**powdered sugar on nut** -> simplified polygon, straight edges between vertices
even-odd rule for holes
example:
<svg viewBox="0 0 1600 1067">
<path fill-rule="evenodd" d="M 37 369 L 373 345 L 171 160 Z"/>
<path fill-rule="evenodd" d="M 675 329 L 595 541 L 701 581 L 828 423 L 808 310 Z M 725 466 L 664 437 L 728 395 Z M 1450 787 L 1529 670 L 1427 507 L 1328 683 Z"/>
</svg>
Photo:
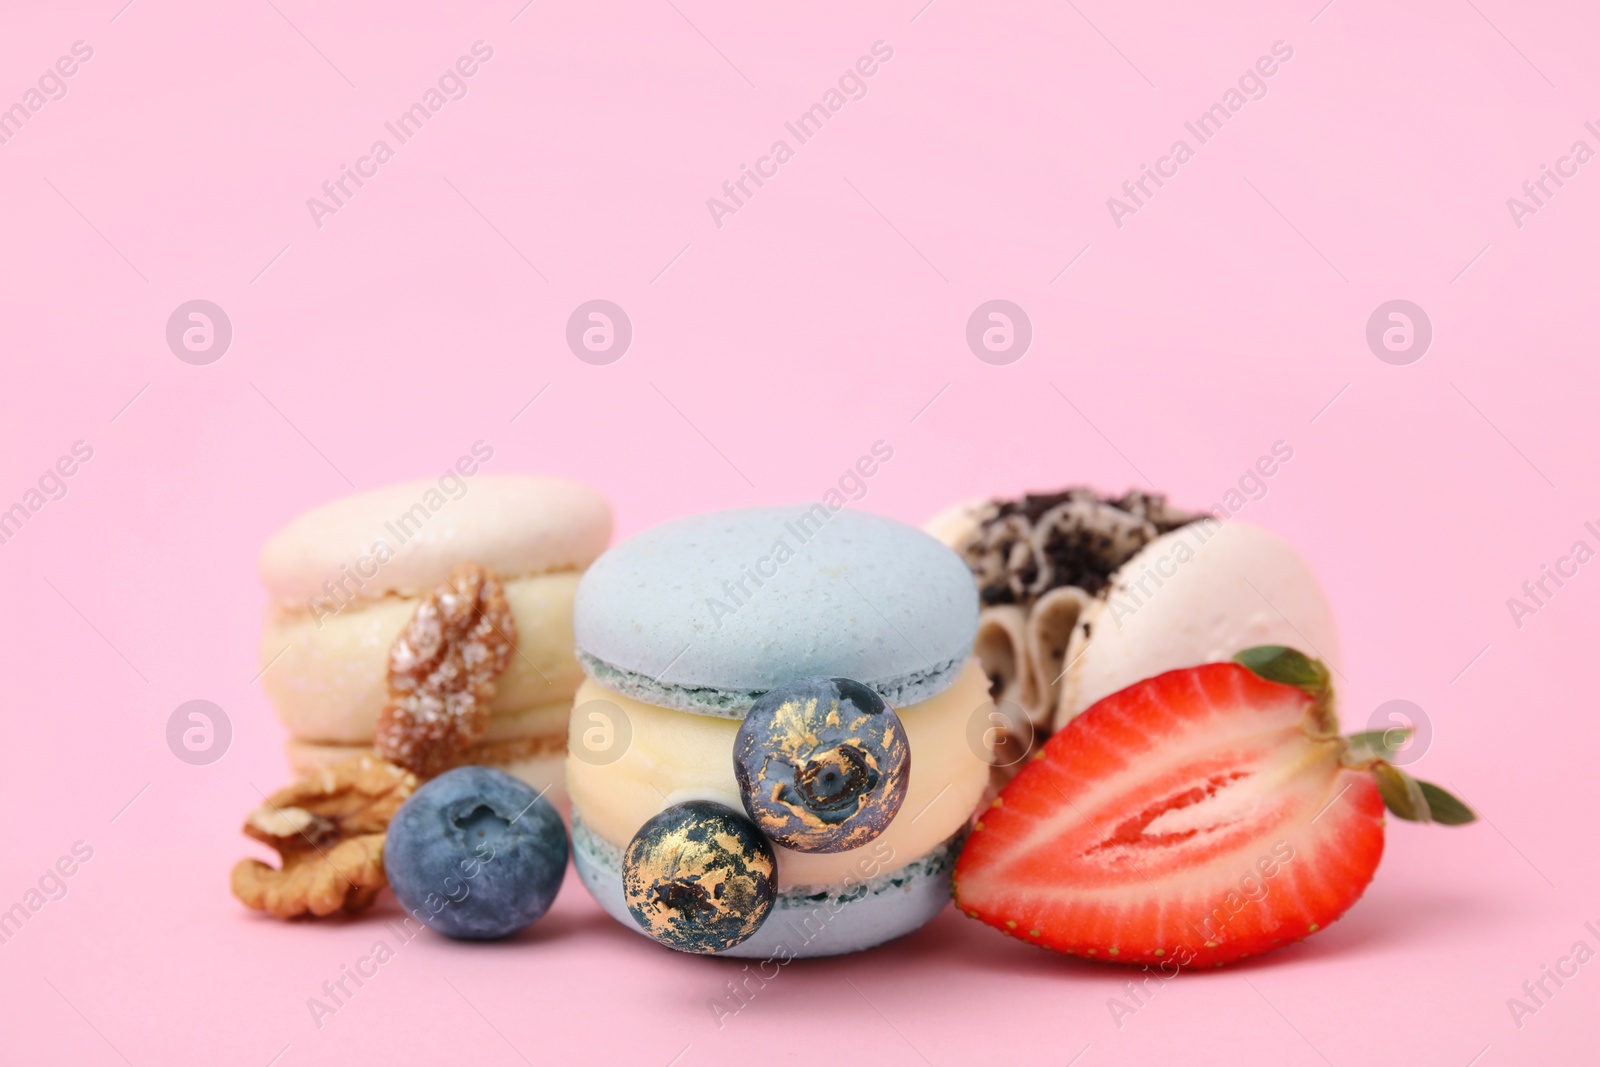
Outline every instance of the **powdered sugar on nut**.
<svg viewBox="0 0 1600 1067">
<path fill-rule="evenodd" d="M 374 745 L 381 756 L 425 778 L 453 766 L 464 751 L 483 736 L 488 724 L 496 679 L 505 668 L 516 643 L 515 623 L 499 576 L 471 562 L 459 566 L 422 603 L 389 652 L 389 699 L 379 716 Z"/>
</svg>

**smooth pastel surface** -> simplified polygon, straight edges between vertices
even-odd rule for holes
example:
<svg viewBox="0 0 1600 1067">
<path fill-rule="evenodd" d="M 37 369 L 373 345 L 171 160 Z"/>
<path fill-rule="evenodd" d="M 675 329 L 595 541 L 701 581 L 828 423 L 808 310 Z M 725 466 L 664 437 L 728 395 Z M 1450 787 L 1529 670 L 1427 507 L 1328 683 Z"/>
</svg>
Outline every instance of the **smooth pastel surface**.
<svg viewBox="0 0 1600 1067">
<path fill-rule="evenodd" d="M 1600 592 L 1594 560 L 1517 623 L 1506 602 L 1600 525 L 1594 241 L 1600 230 L 1600 172 L 1592 160 L 1518 229 L 1505 202 L 1600 121 L 1600 12 L 1574 0 L 1166 4 L 750 3 L 190 3 L 10 4 L 0 44 L 0 102 L 10 105 L 81 38 L 95 54 L 0 152 L 6 240 L 0 300 L 0 504 L 17 503 L 81 439 L 94 453 L 0 550 L 0 675 L 7 680 L 0 905 L 19 903 L 58 862 L 73 874 L 0 949 L 4 1059 L 91 1067 L 449 1063 L 605 1061 L 660 1067 L 759 1061 L 817 1024 L 880 1067 L 1034 1062 L 1269 1067 L 1580 1065 L 1592 1059 L 1600 980 L 1592 960 L 1518 1027 L 1506 1003 L 1600 924 L 1592 661 Z M 1358 730 L 1389 700 L 1411 700 L 1432 722 L 1432 743 L 1410 769 L 1454 787 L 1490 820 L 1460 831 L 1393 825 L 1375 883 L 1341 923 L 1270 961 L 1170 981 L 1118 1025 L 1129 973 L 1050 957 L 945 909 L 926 928 L 870 953 L 770 967 L 672 954 L 626 931 L 571 877 L 545 919 L 504 945 L 397 938 L 393 903 L 358 922 L 284 925 L 246 913 L 225 891 L 244 815 L 287 779 L 282 729 L 260 689 L 258 548 L 287 518 L 340 494 L 437 474 L 482 438 L 496 447 L 482 473 L 549 472 L 604 489 L 623 535 L 707 509 L 819 499 L 881 438 L 895 451 L 849 506 L 918 524 L 953 501 L 1077 483 L 1158 489 L 1195 508 L 1217 502 L 1281 438 L 1296 452 L 1239 516 L 1287 538 L 1323 580 L 1344 641 L 1341 713 Z M 479 38 L 495 57 L 320 230 L 305 205 Z M 1119 229 L 1105 205 L 1280 38 L 1296 56 Z M 719 229 L 705 205 L 882 38 L 895 57 Z M 1374 308 L 1400 296 L 1428 310 L 1433 347 L 1410 367 L 1381 363 L 1364 338 Z M 233 318 L 233 346 L 210 367 L 180 363 L 163 336 L 176 306 L 211 299 Z M 1035 336 L 1016 364 L 980 363 L 964 338 L 974 308 L 999 296 L 1026 308 Z M 633 346 L 609 367 L 574 358 L 563 333 L 575 307 L 601 297 L 632 317 Z M 205 767 L 176 759 L 164 732 L 175 707 L 198 697 L 221 706 L 233 725 L 225 756 Z M 395 954 L 319 1024 L 306 1003 L 382 939 Z"/>
<path fill-rule="evenodd" d="M 966 661 L 977 624 L 977 595 L 968 571 L 955 554 L 913 526 L 866 513 L 819 504 L 715 512 L 664 523 L 617 545 L 596 561 L 580 582 L 575 609 L 575 634 L 585 670 L 611 688 L 653 705 L 738 718 L 760 694 L 780 684 L 818 675 L 846 676 L 869 686 L 895 707 L 918 703 L 948 687 Z"/>
<path fill-rule="evenodd" d="M 605 549 L 611 530 L 611 513 L 604 496 L 592 488 L 560 478 L 477 474 L 493 457 L 493 448 L 480 441 L 438 479 L 415 481 L 336 498 L 293 519 L 263 546 L 258 564 L 262 580 L 271 595 L 286 604 L 304 608 L 306 600 L 330 598 L 322 583 L 332 581 L 337 588 L 350 572 L 357 576 L 344 587 L 365 600 L 392 594 L 410 596 L 427 593 L 461 561 L 473 561 L 506 579 L 545 572 L 580 570 Z"/>
<path fill-rule="evenodd" d="M 1090 633 L 1062 680 L 1063 692 L 1056 719 L 1057 728 L 1096 701 L 1135 682 L 1172 669 L 1227 660 L 1243 648 L 1273 644 L 1292 646 L 1329 664 L 1336 673 L 1343 663 L 1338 630 L 1324 591 L 1308 563 L 1283 537 L 1243 521 L 1193 523 L 1153 540 L 1118 571 L 1105 595 L 1078 623 Z"/>
<path fill-rule="evenodd" d="M 684 799 L 710 799 L 739 811 L 742 805 L 731 758 L 738 725 L 730 720 L 655 707 L 615 693 L 588 679 L 574 699 L 579 708 L 591 700 L 609 700 L 624 714 L 632 737 L 625 752 L 611 763 L 593 764 L 579 758 L 582 725 L 574 715 L 573 734 L 569 737 L 568 788 L 574 805 L 594 833 L 618 849 L 625 848 L 637 829 L 666 805 Z M 922 704 L 898 710 L 912 750 L 911 773 L 901 813 L 872 843 L 840 853 L 801 853 L 778 847 L 780 888 L 835 885 L 857 869 L 864 856 L 877 855 L 886 872 L 915 861 L 959 829 L 973 812 L 988 782 L 988 764 L 980 757 L 990 708 L 986 680 L 975 660 L 969 660 L 954 686 Z"/>
<path fill-rule="evenodd" d="M 371 740 L 379 714 L 387 698 L 388 658 L 392 644 L 413 618 L 419 599 L 390 597 L 368 605 L 357 605 L 318 621 L 300 614 L 286 619 L 270 612 L 259 642 L 263 686 L 285 727 L 295 736 L 308 740 L 352 743 Z M 571 572 L 515 578 L 503 583 L 517 629 L 517 647 L 497 680 L 491 710 L 498 718 L 570 698 L 583 677 L 573 651 L 571 607 L 579 576 Z"/>
</svg>

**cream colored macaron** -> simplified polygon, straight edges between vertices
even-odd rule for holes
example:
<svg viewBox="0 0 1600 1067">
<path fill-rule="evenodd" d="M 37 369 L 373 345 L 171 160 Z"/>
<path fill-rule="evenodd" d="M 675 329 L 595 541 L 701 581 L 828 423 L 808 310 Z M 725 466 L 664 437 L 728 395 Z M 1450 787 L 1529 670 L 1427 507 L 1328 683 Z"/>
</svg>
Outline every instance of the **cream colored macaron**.
<svg viewBox="0 0 1600 1067">
<path fill-rule="evenodd" d="M 1283 645 L 1297 648 L 1337 669 L 1343 660 L 1331 608 L 1309 564 L 1287 541 L 1272 532 L 1235 520 L 1222 522 L 1208 517 L 1165 534 L 1145 546 L 1116 573 L 1107 592 L 1080 615 L 1062 658 L 1072 665 L 1062 679 L 1053 725 L 1057 730 L 1095 702 L 1138 681 L 1171 670 L 1227 660 L 1245 648 L 1262 645 Z"/>
<path fill-rule="evenodd" d="M 566 724 L 573 694 L 583 677 L 574 655 L 572 602 L 581 573 L 605 548 L 611 535 L 611 510 L 602 496 L 581 484 L 554 478 L 482 474 L 477 463 L 493 453 L 484 445 L 439 479 L 402 484 L 344 497 L 305 513 L 271 537 L 259 556 L 260 575 L 271 597 L 260 646 L 263 687 L 290 733 L 289 757 L 297 772 L 312 770 L 369 748 L 388 693 L 389 652 L 425 598 L 461 564 L 475 563 L 499 577 L 516 632 L 515 646 L 496 682 L 488 729 L 464 758 L 503 767 L 541 787 L 560 783 Z"/>
</svg>

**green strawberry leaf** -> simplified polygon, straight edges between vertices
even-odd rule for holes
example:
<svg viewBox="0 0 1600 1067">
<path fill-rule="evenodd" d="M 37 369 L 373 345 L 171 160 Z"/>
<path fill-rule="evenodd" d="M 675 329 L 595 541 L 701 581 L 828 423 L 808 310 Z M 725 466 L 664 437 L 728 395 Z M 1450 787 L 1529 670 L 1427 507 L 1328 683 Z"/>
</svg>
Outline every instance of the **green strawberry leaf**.
<svg viewBox="0 0 1600 1067">
<path fill-rule="evenodd" d="M 1444 789 L 1432 783 L 1419 780 L 1417 783 L 1428 804 L 1434 822 L 1444 825 L 1465 825 L 1476 821 L 1477 816 L 1465 803 Z"/>
<path fill-rule="evenodd" d="M 1328 672 L 1321 663 L 1292 648 L 1274 645 L 1264 645 L 1241 650 L 1233 659 L 1265 679 L 1301 688 L 1314 695 L 1328 686 Z"/>
<path fill-rule="evenodd" d="M 1424 822 L 1432 821 L 1428 800 L 1416 780 L 1396 766 L 1380 760 L 1372 763 L 1371 770 L 1386 808 L 1398 817 L 1409 821 Z"/>
<path fill-rule="evenodd" d="M 1284 646 L 1264 645 L 1242 650 L 1234 656 L 1234 660 L 1264 679 L 1302 689 L 1315 699 L 1317 723 L 1324 734 L 1338 734 L 1337 717 L 1333 709 L 1333 694 L 1329 671 L 1324 664 L 1295 649 Z"/>
<path fill-rule="evenodd" d="M 1476 821 L 1476 815 L 1465 803 L 1446 790 L 1434 784 L 1417 780 L 1401 769 L 1385 761 L 1377 760 L 1370 767 L 1386 807 L 1399 818 L 1419 822 L 1432 822 L 1444 825 L 1464 825 Z"/>
</svg>

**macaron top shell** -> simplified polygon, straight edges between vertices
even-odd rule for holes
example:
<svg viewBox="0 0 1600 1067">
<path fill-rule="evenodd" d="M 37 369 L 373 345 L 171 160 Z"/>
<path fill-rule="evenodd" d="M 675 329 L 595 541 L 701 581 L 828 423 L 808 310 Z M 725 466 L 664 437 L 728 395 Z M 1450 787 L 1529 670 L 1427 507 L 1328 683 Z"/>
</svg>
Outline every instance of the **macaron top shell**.
<svg viewBox="0 0 1600 1067">
<path fill-rule="evenodd" d="M 611 510 L 602 495 L 581 484 L 556 478 L 484 475 L 460 477 L 453 470 L 440 478 L 401 484 L 339 498 L 303 514 L 274 535 L 260 552 L 259 573 L 271 597 L 292 607 L 325 595 L 324 582 L 338 583 L 346 572 L 361 579 L 343 584 L 362 599 L 416 595 L 433 587 L 462 561 L 473 561 L 506 577 L 582 569 L 604 551 L 611 534 Z"/>
<path fill-rule="evenodd" d="M 1175 669 L 1228 660 L 1243 648 L 1274 643 L 1295 647 L 1338 670 L 1342 660 L 1333 613 L 1311 567 L 1287 541 L 1272 532 L 1235 520 L 1220 522 L 1208 519 L 1174 530 L 1147 545 L 1118 571 L 1097 608 L 1078 623 L 1092 632 L 1067 673 L 1055 723 L 1057 729 L 1093 703 L 1140 680 Z"/>
<path fill-rule="evenodd" d="M 620 693 L 657 706 L 738 719 L 766 691 L 788 682 L 821 675 L 851 678 L 876 690 L 893 708 L 913 704 L 939 693 L 952 684 L 969 654 L 978 619 L 977 594 L 968 569 L 956 554 L 913 527 L 880 516 L 817 505 L 740 509 L 690 517 L 660 525 L 611 549 L 591 566 L 579 586 L 575 606 L 575 631 L 580 660 L 598 682 Z"/>
</svg>

